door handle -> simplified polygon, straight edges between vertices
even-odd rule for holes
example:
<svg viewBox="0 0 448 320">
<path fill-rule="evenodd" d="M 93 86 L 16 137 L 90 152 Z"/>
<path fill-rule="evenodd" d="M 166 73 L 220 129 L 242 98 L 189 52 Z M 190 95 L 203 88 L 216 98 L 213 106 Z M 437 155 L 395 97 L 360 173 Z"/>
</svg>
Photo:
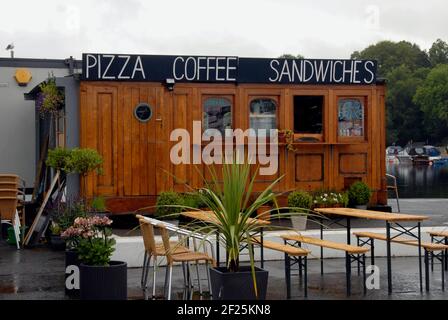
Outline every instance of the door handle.
<svg viewBox="0 0 448 320">
<path fill-rule="evenodd" d="M 156 118 L 155 121 L 161 122 L 164 120 L 161 118 Z"/>
</svg>

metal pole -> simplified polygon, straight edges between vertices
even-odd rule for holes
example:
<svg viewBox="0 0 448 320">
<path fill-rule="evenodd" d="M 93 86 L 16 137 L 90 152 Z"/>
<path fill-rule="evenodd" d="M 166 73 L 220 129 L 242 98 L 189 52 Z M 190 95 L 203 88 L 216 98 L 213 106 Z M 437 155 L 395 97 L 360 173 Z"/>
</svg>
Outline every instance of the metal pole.
<svg viewBox="0 0 448 320">
<path fill-rule="evenodd" d="M 260 230 L 260 257 L 261 261 L 260 265 L 263 270 L 264 267 L 264 253 L 263 240 L 264 242 L 263 237 L 263 228 L 264 230 L 263 226 Z"/>
<path fill-rule="evenodd" d="M 425 270 L 425 288 L 428 293 L 429 290 L 429 256 L 428 258 L 429 254 L 428 252 L 425 248 L 424 256 Z"/>
<path fill-rule="evenodd" d="M 391 242 L 390 237 L 391 239 L 390 232 L 390 224 L 387 220 L 386 225 L 387 245 L 387 270 L 388 290 L 388 294 L 390 295 L 392 292 L 392 279 L 391 256 Z"/>
<path fill-rule="evenodd" d="M 346 251 L 346 288 L 347 296 L 350 296 L 351 294 L 351 269 L 350 256 Z"/>
<path fill-rule="evenodd" d="M 422 261 L 421 248 L 421 224 L 422 223 L 418 222 L 418 247 L 419 263 L 419 267 L 420 285 L 420 291 L 423 292 L 422 271 L 422 264 L 421 259 Z M 427 265 L 426 267 L 428 267 Z"/>
<path fill-rule="evenodd" d="M 323 248 L 321 245 L 320 250 L 320 263 L 321 275 L 325 274 L 324 273 L 323 258 Z M 324 220 L 320 219 L 320 239 L 323 240 L 323 221 Z"/>
</svg>

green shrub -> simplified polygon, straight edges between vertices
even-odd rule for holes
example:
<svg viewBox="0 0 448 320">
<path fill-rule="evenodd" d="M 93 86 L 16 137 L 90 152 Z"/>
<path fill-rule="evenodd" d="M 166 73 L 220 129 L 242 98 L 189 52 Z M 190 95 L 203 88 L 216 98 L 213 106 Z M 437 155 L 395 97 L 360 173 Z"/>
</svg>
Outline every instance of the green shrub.
<svg viewBox="0 0 448 320">
<path fill-rule="evenodd" d="M 186 193 L 182 194 L 182 198 L 183 204 L 184 206 L 193 208 L 197 208 L 197 209 L 206 207 L 206 205 L 199 194 L 197 193 L 199 192 L 193 192 L 189 193 Z"/>
<path fill-rule="evenodd" d="M 307 192 L 303 191 L 294 191 L 288 195 L 288 207 L 293 208 L 300 208 L 308 210 L 311 208 L 313 199 L 311 195 Z"/>
<path fill-rule="evenodd" d="M 71 172 L 70 163 L 71 154 L 71 150 L 63 148 L 57 147 L 57 148 L 49 150 L 46 162 L 46 165 L 52 168 L 70 173 Z"/>
<path fill-rule="evenodd" d="M 72 171 L 80 174 L 85 176 L 90 172 L 96 170 L 99 175 L 101 172 L 101 168 L 103 161 L 102 157 L 96 150 L 87 148 L 80 149 L 75 147 L 71 152 L 71 156 L 69 161 L 69 165 Z"/>
<path fill-rule="evenodd" d="M 184 205 L 184 201 L 183 197 L 176 192 L 170 191 L 166 191 L 168 192 L 163 192 L 158 196 L 156 204 L 156 211 L 155 213 L 156 217 L 161 218 L 167 217 L 168 218 L 177 218 L 182 210 L 182 206 Z"/>
<path fill-rule="evenodd" d="M 369 187 L 365 183 L 361 181 L 357 181 L 350 186 L 348 192 L 349 204 L 353 206 L 360 205 L 364 205 L 368 204 L 369 201 L 371 196 L 371 191 Z"/>
<path fill-rule="evenodd" d="M 107 211 L 105 198 L 102 196 L 97 196 L 99 197 L 95 197 L 92 201 L 90 207 L 93 210 L 91 211 L 99 212 L 103 212 Z"/>
</svg>

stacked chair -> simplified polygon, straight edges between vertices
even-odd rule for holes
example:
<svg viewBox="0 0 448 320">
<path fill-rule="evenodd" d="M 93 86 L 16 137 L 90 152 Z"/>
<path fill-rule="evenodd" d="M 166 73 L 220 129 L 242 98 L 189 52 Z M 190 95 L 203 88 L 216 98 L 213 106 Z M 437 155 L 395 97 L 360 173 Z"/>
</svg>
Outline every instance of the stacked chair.
<svg viewBox="0 0 448 320">
<path fill-rule="evenodd" d="M 209 291 L 211 293 L 208 263 L 215 265 L 215 260 L 213 256 L 213 244 L 202 235 L 186 230 L 177 227 L 171 224 L 154 219 L 137 215 L 142 233 L 145 249 L 141 283 L 145 298 L 148 299 L 147 288 L 148 277 L 151 260 L 153 265 L 152 298 L 155 298 L 156 294 L 157 272 L 160 262 L 159 258 L 166 258 L 166 264 L 164 294 L 166 299 L 171 300 L 171 290 L 173 266 L 176 263 L 180 263 L 182 267 L 186 299 L 191 299 L 193 294 L 193 287 L 191 267 L 192 262 L 196 268 L 196 273 L 199 292 L 202 296 L 202 290 L 199 269 L 199 262 L 204 261 L 207 274 L 207 279 Z M 209 244 L 212 257 L 208 253 L 204 244 L 204 251 L 199 251 L 196 240 Z M 162 243 L 156 243 L 155 238 L 155 229 L 159 230 L 162 237 Z M 170 241 L 169 232 L 172 232 L 178 235 L 179 241 Z M 190 241 L 194 246 L 190 250 Z"/>
<path fill-rule="evenodd" d="M 15 237 L 16 239 L 17 249 L 20 249 L 20 231 L 21 224 L 19 216 L 19 212 L 21 213 L 23 225 L 24 224 L 25 214 L 25 185 L 23 181 L 19 176 L 12 174 L 0 174 L 0 213 L 1 223 L 7 223 L 13 225 Z"/>
</svg>

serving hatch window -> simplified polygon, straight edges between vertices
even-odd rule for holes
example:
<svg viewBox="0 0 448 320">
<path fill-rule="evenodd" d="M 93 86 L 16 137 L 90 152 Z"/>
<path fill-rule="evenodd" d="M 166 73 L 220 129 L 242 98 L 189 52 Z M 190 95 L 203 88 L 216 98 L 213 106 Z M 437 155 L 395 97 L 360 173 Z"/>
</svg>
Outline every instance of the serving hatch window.
<svg viewBox="0 0 448 320">
<path fill-rule="evenodd" d="M 257 136 L 263 135 L 270 136 L 270 129 L 277 129 L 277 105 L 274 99 L 258 98 L 254 99 L 250 102 L 250 113 L 249 117 L 250 123 L 250 128 L 255 130 Z M 266 129 L 259 132 L 258 129 Z"/>
<path fill-rule="evenodd" d="M 340 98 L 338 101 L 338 137 L 363 137 L 365 133 L 364 130 L 364 104 L 363 99 L 355 98 Z"/>
<path fill-rule="evenodd" d="M 305 96 L 294 96 L 294 132 L 301 134 L 322 134 L 323 128 L 323 118 L 324 96 Z"/>
<path fill-rule="evenodd" d="M 206 134 L 208 129 L 215 129 L 219 131 L 224 137 L 225 129 L 232 129 L 232 103 L 230 99 L 223 97 L 209 97 L 204 100 L 203 105 L 203 129 Z"/>
</svg>

